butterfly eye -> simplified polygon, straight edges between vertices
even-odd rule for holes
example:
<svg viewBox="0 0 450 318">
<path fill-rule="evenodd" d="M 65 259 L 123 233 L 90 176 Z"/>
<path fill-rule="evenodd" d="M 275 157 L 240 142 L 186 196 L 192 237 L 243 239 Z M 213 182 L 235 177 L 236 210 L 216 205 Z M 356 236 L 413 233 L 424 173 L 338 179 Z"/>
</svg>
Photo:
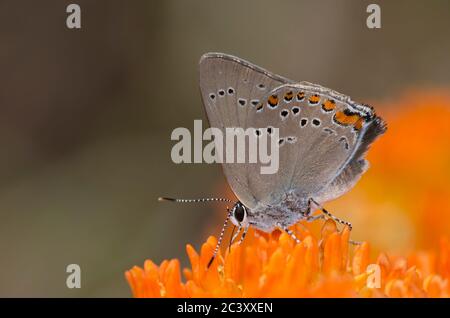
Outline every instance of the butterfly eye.
<svg viewBox="0 0 450 318">
<path fill-rule="evenodd" d="M 233 210 L 233 215 L 235 219 L 239 224 L 244 222 L 244 219 L 245 221 L 247 214 L 246 209 L 241 203 L 237 203 L 239 204 L 236 204 Z"/>
</svg>

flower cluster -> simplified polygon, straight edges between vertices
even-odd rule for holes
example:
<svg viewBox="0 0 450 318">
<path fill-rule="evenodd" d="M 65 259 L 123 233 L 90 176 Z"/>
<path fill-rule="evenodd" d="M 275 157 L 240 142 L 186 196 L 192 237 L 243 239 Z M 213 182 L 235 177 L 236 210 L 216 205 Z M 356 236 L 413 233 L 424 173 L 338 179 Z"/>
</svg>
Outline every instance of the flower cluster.
<svg viewBox="0 0 450 318">
<path fill-rule="evenodd" d="M 192 266 L 183 272 L 186 283 L 181 278 L 180 265 L 177 259 L 163 261 L 159 267 L 148 259 L 142 268 L 136 266 L 125 273 L 135 297 L 360 297 L 448 297 L 450 293 L 448 281 L 450 277 L 450 243 L 443 239 L 438 254 L 416 253 L 407 258 L 398 257 L 392 258 L 380 253 L 376 259 L 371 259 L 368 243 L 364 242 L 354 247 L 349 242 L 349 231 L 347 227 L 339 233 L 333 221 L 328 220 L 322 228 L 321 239 L 317 240 L 305 226 L 300 224 L 293 228 L 303 242 L 296 245 L 289 235 L 276 231 L 269 236 L 253 230 L 243 245 L 234 244 L 231 249 L 214 261 L 210 268 L 207 267 L 217 240 L 212 236 L 203 245 L 199 253 L 189 244 L 186 249 Z"/>
</svg>

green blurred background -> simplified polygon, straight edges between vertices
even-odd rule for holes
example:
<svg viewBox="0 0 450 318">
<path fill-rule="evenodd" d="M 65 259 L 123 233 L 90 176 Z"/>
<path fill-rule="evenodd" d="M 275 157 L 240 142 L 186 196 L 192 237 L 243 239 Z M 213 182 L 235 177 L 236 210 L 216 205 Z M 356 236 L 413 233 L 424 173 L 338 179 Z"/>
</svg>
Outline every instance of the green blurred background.
<svg viewBox="0 0 450 318">
<path fill-rule="evenodd" d="M 0 296 L 127 297 L 131 295 L 123 274 L 125 270 L 150 258 L 156 262 L 177 256 L 185 262 L 185 243 L 199 244 L 221 224 L 218 208 L 204 205 L 178 205 L 157 203 L 156 198 L 161 195 L 192 197 L 220 195 L 224 182 L 219 165 L 174 165 L 170 158 L 171 147 L 170 132 L 178 126 L 192 128 L 194 119 L 205 119 L 198 88 L 197 62 L 203 53 L 211 51 L 225 52 L 239 56 L 292 79 L 315 82 L 348 94 L 360 102 L 384 101 L 411 87 L 447 87 L 450 83 L 450 1 L 362 1 L 356 0 L 298 1 L 225 0 L 182 1 L 60 1 L 2 0 L 0 7 Z M 382 29 L 369 31 L 366 26 L 366 5 L 376 2 L 381 6 Z M 73 2 L 81 6 L 82 30 L 66 29 L 66 6 Z M 72 263 L 80 264 L 82 273 L 82 289 L 66 288 L 66 266 Z"/>
</svg>

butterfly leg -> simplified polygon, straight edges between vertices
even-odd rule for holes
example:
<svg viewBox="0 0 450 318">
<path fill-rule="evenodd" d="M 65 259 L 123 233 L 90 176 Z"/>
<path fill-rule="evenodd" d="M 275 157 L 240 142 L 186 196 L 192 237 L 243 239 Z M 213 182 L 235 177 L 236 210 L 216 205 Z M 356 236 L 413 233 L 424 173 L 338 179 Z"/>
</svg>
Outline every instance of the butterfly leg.
<svg viewBox="0 0 450 318">
<path fill-rule="evenodd" d="M 227 206 L 226 208 L 227 212 L 227 216 L 224 222 L 220 235 L 212 256 L 207 266 L 207 268 L 209 268 L 216 257 L 223 239 L 226 227 L 231 216 L 231 211 Z"/>
<path fill-rule="evenodd" d="M 294 232 L 290 230 L 287 226 L 284 226 L 280 224 L 278 226 L 289 235 L 290 235 L 293 240 L 298 244 L 302 242 L 296 237 L 296 236 Z"/>
<path fill-rule="evenodd" d="M 340 219 L 329 212 L 324 208 L 317 202 L 313 199 L 311 198 L 309 203 L 311 206 L 311 202 L 312 203 L 317 206 L 317 207 L 326 217 L 330 218 L 336 222 L 345 225 L 349 227 L 350 231 L 352 230 L 352 225 L 351 223 L 344 220 Z"/>
<path fill-rule="evenodd" d="M 312 219 L 316 220 L 321 218 L 319 217 L 322 216 L 322 219 L 326 217 L 328 217 L 341 224 L 345 225 L 349 227 L 350 231 L 352 230 L 352 224 L 349 222 L 340 219 L 336 217 L 329 212 L 325 209 L 317 202 L 313 199 L 310 199 L 310 204 L 311 206 L 311 202 L 318 207 L 323 214 L 321 215 L 308 217 L 306 221 L 310 221 Z M 349 240 L 349 243 L 353 245 L 361 245 L 362 243 L 357 241 Z"/>
<path fill-rule="evenodd" d="M 244 229 L 241 237 L 238 244 L 240 245 L 242 244 L 244 240 L 246 235 L 249 228 L 249 226 L 246 226 Z"/>
<path fill-rule="evenodd" d="M 321 220 L 326 218 L 324 214 L 321 214 L 317 215 L 313 215 L 315 216 L 309 215 L 307 216 L 306 219 L 307 222 L 313 222 L 317 220 Z"/>
<path fill-rule="evenodd" d="M 240 224 L 236 232 L 232 237 L 230 242 L 230 246 L 231 246 L 239 234 L 240 234 L 242 227 Z"/>
<path fill-rule="evenodd" d="M 236 225 L 235 227 L 234 225 L 231 233 L 229 242 L 228 247 L 228 251 L 231 252 L 232 240 L 233 236 L 234 238 L 234 233 L 236 229 Z"/>
</svg>

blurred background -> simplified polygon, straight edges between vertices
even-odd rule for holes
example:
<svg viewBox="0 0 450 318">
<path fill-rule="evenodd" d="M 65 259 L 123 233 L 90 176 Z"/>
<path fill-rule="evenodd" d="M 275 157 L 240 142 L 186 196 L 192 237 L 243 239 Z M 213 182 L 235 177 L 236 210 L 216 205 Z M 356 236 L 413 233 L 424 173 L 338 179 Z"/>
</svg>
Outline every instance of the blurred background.
<svg viewBox="0 0 450 318">
<path fill-rule="evenodd" d="M 450 87 L 450 1 L 371 1 L 349 0 L 272 1 L 262 0 L 121 1 L 1 0 L 0 5 L 0 296 L 127 297 L 131 295 L 123 272 L 148 258 L 158 263 L 167 258 L 178 257 L 186 266 L 185 243 L 197 246 L 211 234 L 216 234 L 226 213 L 221 206 L 163 204 L 155 200 L 162 195 L 183 197 L 230 196 L 219 165 L 175 165 L 170 158 L 172 130 L 177 127 L 193 128 L 193 119 L 205 119 L 198 86 L 197 64 L 201 54 L 211 51 L 225 52 L 241 57 L 294 80 L 308 80 L 350 95 L 356 101 L 373 103 L 380 114 L 393 117 L 409 106 L 410 102 L 396 103 L 400 96 L 409 96 L 410 92 L 433 90 L 444 92 Z M 353 221 L 356 241 L 372 237 L 381 248 L 403 249 L 414 246 L 427 247 L 426 238 L 418 242 L 407 225 L 410 219 L 392 205 L 389 191 L 378 186 L 380 204 L 370 212 L 381 215 L 372 222 L 369 214 L 362 218 L 360 201 L 336 200 L 334 214 Z M 66 6 L 74 1 L 81 6 L 81 31 L 66 28 Z M 366 27 L 367 5 L 374 2 L 381 6 L 382 29 L 371 30 Z M 73 263 L 80 264 L 82 289 L 67 289 L 66 284 L 66 266 Z M 383 158 L 389 150 L 403 142 L 399 140 L 388 144 L 373 165 L 383 166 Z M 367 191 L 358 185 L 354 190 L 360 200 L 367 196 Z M 414 182 L 414 165 L 408 173 L 410 184 L 420 189 L 421 184 Z M 369 229 L 363 227 L 364 222 L 375 225 Z M 443 164 L 450 167 L 449 155 Z"/>
</svg>

